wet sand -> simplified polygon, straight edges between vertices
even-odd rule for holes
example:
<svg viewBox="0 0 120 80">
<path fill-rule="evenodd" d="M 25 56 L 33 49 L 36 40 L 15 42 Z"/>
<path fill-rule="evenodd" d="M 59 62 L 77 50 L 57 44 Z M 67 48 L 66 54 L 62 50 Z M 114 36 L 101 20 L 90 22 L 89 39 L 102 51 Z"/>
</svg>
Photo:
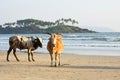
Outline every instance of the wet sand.
<svg viewBox="0 0 120 80">
<path fill-rule="evenodd" d="M 62 54 L 61 64 L 63 64 L 59 67 L 50 67 L 50 58 L 49 54 L 38 54 L 34 53 L 34 56 L 35 62 L 28 62 L 27 57 L 27 53 L 22 52 L 17 52 L 17 55 L 20 60 L 20 62 L 17 62 L 14 57 L 12 53 L 10 55 L 10 62 L 7 62 L 6 59 L 6 51 L 0 51 L 0 80 L 120 80 L 120 56 L 116 57 L 110 56 L 91 56 L 85 55 L 87 56 L 80 55 L 66 54 Z"/>
</svg>

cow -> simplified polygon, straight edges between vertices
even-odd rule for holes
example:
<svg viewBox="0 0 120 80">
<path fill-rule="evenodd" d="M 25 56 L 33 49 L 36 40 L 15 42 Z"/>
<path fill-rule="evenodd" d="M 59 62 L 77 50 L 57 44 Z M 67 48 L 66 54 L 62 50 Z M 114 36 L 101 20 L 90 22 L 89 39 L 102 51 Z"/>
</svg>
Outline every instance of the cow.
<svg viewBox="0 0 120 80">
<path fill-rule="evenodd" d="M 49 51 L 51 59 L 51 68 L 53 65 L 53 54 L 55 54 L 55 67 L 57 67 L 59 65 L 60 67 L 60 57 L 62 52 L 64 48 L 64 44 L 62 38 L 62 34 L 60 33 L 51 34 L 53 33 L 46 33 L 50 35 L 49 42 L 48 40 L 47 47 L 48 52 Z M 59 63 L 58 63 L 57 59 L 59 58 Z"/>
<path fill-rule="evenodd" d="M 34 61 L 35 61 L 33 57 L 33 55 L 32 51 L 36 50 L 38 47 L 42 48 L 42 38 L 35 37 L 31 37 L 19 36 L 11 36 L 9 39 L 9 50 L 7 52 L 7 58 L 6 59 L 9 63 L 9 55 L 12 50 L 13 50 L 13 53 L 17 61 L 19 61 L 19 60 L 16 55 L 16 48 L 21 49 L 19 50 L 27 49 L 28 51 L 28 61 L 31 61 L 30 58 L 30 53 L 31 55 L 32 61 Z"/>
</svg>

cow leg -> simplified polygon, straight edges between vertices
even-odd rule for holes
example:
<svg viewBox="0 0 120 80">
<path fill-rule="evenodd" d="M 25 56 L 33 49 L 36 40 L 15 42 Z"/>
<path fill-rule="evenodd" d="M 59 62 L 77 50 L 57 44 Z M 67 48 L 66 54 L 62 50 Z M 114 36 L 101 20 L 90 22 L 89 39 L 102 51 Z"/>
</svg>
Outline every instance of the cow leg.
<svg viewBox="0 0 120 80">
<path fill-rule="evenodd" d="M 55 54 L 55 67 L 59 66 L 58 65 L 57 62 L 58 54 Z"/>
<path fill-rule="evenodd" d="M 35 61 L 33 57 L 33 53 L 31 51 L 31 57 L 33 61 Z"/>
<path fill-rule="evenodd" d="M 17 61 L 19 61 L 19 60 L 16 55 L 16 49 L 13 49 L 13 53 Z"/>
<path fill-rule="evenodd" d="M 6 59 L 9 63 L 9 55 L 12 50 L 11 46 L 7 52 L 7 57 Z"/>
<path fill-rule="evenodd" d="M 61 55 L 59 53 L 58 57 L 59 55 L 59 65 L 58 63 L 59 67 L 61 65 L 60 62 Z"/>
<path fill-rule="evenodd" d="M 51 61 L 51 68 L 53 65 L 53 55 L 54 54 L 50 53 Z"/>
<path fill-rule="evenodd" d="M 28 50 L 28 61 L 31 62 L 30 57 L 30 50 Z"/>
</svg>

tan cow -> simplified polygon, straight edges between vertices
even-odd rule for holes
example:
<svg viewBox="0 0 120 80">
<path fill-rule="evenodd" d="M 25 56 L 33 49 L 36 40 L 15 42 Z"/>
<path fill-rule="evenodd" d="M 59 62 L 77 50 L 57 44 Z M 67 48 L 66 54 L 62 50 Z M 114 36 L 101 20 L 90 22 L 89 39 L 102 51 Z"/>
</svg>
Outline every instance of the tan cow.
<svg viewBox="0 0 120 80">
<path fill-rule="evenodd" d="M 55 54 L 55 67 L 57 67 L 59 65 L 60 67 L 60 57 L 62 52 L 64 48 L 64 44 L 62 40 L 62 35 L 59 33 L 53 34 L 49 33 L 47 34 L 51 35 L 48 42 L 47 47 L 48 52 L 49 51 L 51 59 L 51 66 L 53 66 L 53 54 Z M 58 63 L 57 59 L 59 58 L 59 64 Z"/>
</svg>

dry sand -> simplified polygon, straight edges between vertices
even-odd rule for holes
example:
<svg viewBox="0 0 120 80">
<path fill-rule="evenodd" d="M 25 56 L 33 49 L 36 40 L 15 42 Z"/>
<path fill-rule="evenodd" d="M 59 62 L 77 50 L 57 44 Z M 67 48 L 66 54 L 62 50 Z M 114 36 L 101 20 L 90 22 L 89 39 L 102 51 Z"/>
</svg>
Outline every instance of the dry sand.
<svg viewBox="0 0 120 80">
<path fill-rule="evenodd" d="M 0 80 L 120 80 L 120 57 L 114 57 L 106 56 L 108 57 L 102 56 L 90 56 L 72 55 L 62 54 L 62 61 L 61 59 L 62 65 L 59 67 L 50 67 L 50 58 L 49 54 L 34 54 L 34 59 L 37 61 L 33 62 L 28 62 L 27 59 L 27 54 L 17 52 L 17 55 L 20 60 L 20 62 L 17 62 L 14 57 L 13 54 L 10 54 L 10 62 L 7 62 L 6 59 L 6 52 L 0 51 Z"/>
</svg>

